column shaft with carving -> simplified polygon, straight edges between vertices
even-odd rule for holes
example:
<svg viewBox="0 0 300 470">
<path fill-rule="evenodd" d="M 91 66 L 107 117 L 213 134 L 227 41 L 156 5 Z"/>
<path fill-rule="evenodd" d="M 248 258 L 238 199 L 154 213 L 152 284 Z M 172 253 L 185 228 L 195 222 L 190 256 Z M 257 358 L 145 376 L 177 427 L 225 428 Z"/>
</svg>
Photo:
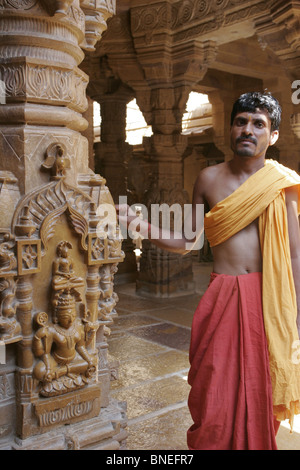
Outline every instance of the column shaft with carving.
<svg viewBox="0 0 300 470">
<path fill-rule="evenodd" d="M 86 130 L 87 122 L 82 115 L 87 108 L 86 89 L 89 77 L 78 67 L 84 58 L 84 51 L 92 50 L 106 28 L 106 21 L 115 11 L 115 0 L 2 0 L 0 10 L 0 79 L 5 92 L 5 99 L 0 108 L 0 207 L 7 209 L 0 214 L 0 339 L 4 341 L 9 365 L 0 366 L 0 380 L 10 385 L 12 373 L 16 375 L 15 390 L 11 389 L 9 399 L 1 402 L 1 424 L 0 448 L 29 449 L 61 449 L 98 447 L 105 448 L 106 442 L 119 432 L 118 425 L 111 425 L 111 435 L 106 434 L 111 409 L 114 423 L 119 412 L 119 421 L 123 423 L 123 412 L 109 402 L 109 374 L 101 375 L 99 336 L 105 343 L 108 323 L 113 321 L 110 311 L 103 322 L 101 304 L 101 268 L 114 266 L 124 259 L 116 226 L 103 225 L 98 232 L 100 219 L 96 208 L 103 203 L 113 204 L 112 198 L 103 178 L 93 173 L 89 167 L 88 143 L 80 132 Z M 90 419 L 98 430 L 96 437 L 88 434 Z M 120 447 L 122 443 L 115 439 L 115 446 Z M 106 407 L 104 419 L 101 410 Z"/>
</svg>

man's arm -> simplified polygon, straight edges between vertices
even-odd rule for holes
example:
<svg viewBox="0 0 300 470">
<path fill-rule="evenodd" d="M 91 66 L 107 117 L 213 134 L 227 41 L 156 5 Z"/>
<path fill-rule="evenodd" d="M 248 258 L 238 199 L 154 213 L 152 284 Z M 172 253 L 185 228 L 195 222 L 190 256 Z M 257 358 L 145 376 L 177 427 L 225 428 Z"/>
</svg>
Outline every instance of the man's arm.
<svg viewBox="0 0 300 470">
<path fill-rule="evenodd" d="M 173 231 L 166 228 L 161 228 L 149 223 L 147 221 L 138 219 L 135 213 L 129 206 L 125 205 L 116 206 L 118 213 L 119 222 L 129 228 L 135 226 L 135 230 L 140 232 L 144 237 L 149 239 L 154 244 L 160 248 L 172 252 L 178 253 L 183 255 L 196 248 L 197 243 L 204 231 L 204 207 L 203 184 L 205 180 L 201 171 L 194 186 L 193 197 L 191 208 L 185 216 L 183 221 L 181 230 Z"/>
<path fill-rule="evenodd" d="M 298 313 L 297 316 L 297 323 L 299 335 L 300 338 L 300 235 L 298 213 L 298 191 L 296 187 L 292 187 L 285 190 L 288 222 L 289 237 L 290 245 L 291 258 L 295 288 L 296 292 Z"/>
</svg>

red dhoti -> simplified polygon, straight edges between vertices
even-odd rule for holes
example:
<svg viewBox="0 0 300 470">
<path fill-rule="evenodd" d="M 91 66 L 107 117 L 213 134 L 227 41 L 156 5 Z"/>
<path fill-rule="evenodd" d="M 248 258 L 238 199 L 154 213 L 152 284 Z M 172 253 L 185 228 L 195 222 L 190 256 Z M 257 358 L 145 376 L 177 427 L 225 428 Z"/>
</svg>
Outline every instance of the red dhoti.
<svg viewBox="0 0 300 470">
<path fill-rule="evenodd" d="M 244 275 L 236 276 L 212 274 L 210 285 L 201 300 L 194 316 L 191 339 L 189 383 L 191 387 L 189 398 L 189 406 L 194 425 L 188 430 L 187 439 L 190 450 L 277 450 L 273 414 L 272 389 L 269 368 L 269 359 L 263 319 L 261 287 L 261 273 L 252 273 Z"/>
</svg>

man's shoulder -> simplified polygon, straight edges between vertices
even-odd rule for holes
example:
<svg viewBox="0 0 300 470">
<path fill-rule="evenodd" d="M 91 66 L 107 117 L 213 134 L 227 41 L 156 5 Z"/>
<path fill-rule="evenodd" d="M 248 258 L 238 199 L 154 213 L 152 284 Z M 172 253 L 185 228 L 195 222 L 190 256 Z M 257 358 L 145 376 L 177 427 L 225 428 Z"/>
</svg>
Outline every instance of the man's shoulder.
<svg viewBox="0 0 300 470">
<path fill-rule="evenodd" d="M 209 166 L 201 170 L 199 174 L 198 175 L 198 179 L 202 180 L 203 181 L 208 181 L 209 183 L 218 176 L 222 174 L 226 171 L 228 166 L 226 161 L 221 163 Z"/>
<path fill-rule="evenodd" d="M 209 166 L 205 168 L 200 171 L 196 180 L 194 188 L 194 195 L 196 200 L 201 199 L 201 198 L 207 201 L 209 201 L 211 193 L 215 191 L 223 177 L 226 173 L 226 169 L 227 165 L 226 162 L 218 164 Z"/>
</svg>

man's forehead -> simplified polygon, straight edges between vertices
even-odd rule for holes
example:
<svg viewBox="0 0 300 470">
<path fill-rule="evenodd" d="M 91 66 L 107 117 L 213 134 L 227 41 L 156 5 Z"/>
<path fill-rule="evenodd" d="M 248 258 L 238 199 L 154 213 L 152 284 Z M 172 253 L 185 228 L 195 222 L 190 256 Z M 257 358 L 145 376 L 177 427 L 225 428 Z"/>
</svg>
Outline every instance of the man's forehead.
<svg viewBox="0 0 300 470">
<path fill-rule="evenodd" d="M 235 117 L 235 119 L 238 117 L 243 117 L 249 120 L 256 119 L 262 119 L 266 121 L 271 122 L 268 111 L 264 109 L 260 109 L 258 108 L 254 111 L 242 111 L 237 113 Z"/>
</svg>

